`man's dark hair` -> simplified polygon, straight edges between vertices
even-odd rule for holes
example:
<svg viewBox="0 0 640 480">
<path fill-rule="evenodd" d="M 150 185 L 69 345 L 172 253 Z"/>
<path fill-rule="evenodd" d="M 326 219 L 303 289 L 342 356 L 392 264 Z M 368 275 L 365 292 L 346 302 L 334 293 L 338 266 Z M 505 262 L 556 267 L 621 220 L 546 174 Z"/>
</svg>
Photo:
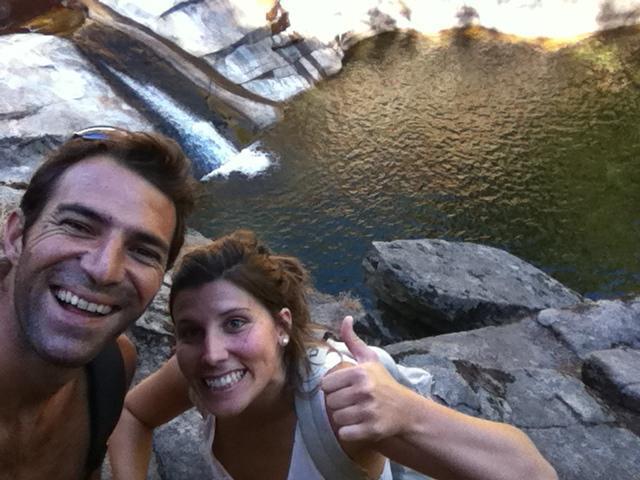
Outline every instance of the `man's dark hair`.
<svg viewBox="0 0 640 480">
<path fill-rule="evenodd" d="M 186 218 L 194 208 L 197 183 L 192 175 L 190 162 L 176 142 L 160 134 L 141 132 L 130 132 L 123 130 L 117 130 L 104 135 L 102 139 L 87 139 L 76 135 L 49 155 L 35 172 L 19 205 L 24 215 L 24 228 L 25 234 L 37 220 L 55 190 L 60 177 L 72 166 L 90 157 L 98 155 L 106 155 L 126 168 L 136 173 L 156 187 L 174 203 L 176 214 L 176 226 L 170 246 L 167 263 L 167 269 L 172 266 L 183 244 L 186 227 Z"/>
</svg>

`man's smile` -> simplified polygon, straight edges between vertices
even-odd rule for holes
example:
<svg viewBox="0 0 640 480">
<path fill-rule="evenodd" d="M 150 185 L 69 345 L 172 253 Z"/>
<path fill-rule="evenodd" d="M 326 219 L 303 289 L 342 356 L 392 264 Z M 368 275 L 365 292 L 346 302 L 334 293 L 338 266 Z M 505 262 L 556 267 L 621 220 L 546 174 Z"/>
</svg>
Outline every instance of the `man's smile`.
<svg viewBox="0 0 640 480">
<path fill-rule="evenodd" d="M 85 299 L 67 290 L 60 288 L 54 288 L 53 291 L 54 295 L 59 302 L 68 305 L 70 305 L 78 309 L 91 313 L 96 313 L 102 315 L 107 315 L 113 311 L 114 307 L 104 304 L 95 303 Z"/>
</svg>

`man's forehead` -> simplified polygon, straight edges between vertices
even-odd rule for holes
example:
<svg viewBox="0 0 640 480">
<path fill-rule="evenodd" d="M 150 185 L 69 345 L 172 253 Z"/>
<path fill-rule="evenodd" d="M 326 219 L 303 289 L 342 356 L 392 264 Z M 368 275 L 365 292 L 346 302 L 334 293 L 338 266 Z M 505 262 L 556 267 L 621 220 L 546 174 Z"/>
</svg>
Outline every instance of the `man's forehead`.
<svg viewBox="0 0 640 480">
<path fill-rule="evenodd" d="M 83 195 L 88 188 L 97 196 L 114 191 L 124 190 L 128 188 L 135 188 L 148 191 L 154 191 L 160 194 L 172 202 L 159 188 L 144 177 L 144 175 L 129 168 L 109 155 L 95 155 L 79 161 L 67 169 L 57 180 L 52 196 L 59 194 L 71 194 L 77 191 Z"/>
<path fill-rule="evenodd" d="M 167 222 L 159 222 L 159 217 L 165 217 L 165 220 L 171 220 L 169 238 L 173 236 L 175 225 L 175 207 L 171 199 L 158 188 L 138 173 L 121 164 L 109 156 L 98 155 L 80 161 L 65 171 L 58 181 L 45 209 L 58 210 L 61 204 L 74 203 L 84 205 L 100 214 L 105 218 L 116 219 L 134 224 L 140 222 L 142 226 L 147 223 L 164 231 Z M 169 213 L 173 211 L 173 218 Z"/>
</svg>

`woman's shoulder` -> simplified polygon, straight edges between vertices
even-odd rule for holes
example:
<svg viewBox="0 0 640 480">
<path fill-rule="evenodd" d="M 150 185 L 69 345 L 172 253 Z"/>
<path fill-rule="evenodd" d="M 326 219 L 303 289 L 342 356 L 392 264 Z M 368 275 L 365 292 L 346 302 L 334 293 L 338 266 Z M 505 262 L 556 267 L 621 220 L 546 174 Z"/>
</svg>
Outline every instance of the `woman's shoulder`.
<svg viewBox="0 0 640 480">
<path fill-rule="evenodd" d="M 310 392 L 317 389 L 323 377 L 332 370 L 338 368 L 343 368 L 357 363 L 343 344 L 332 340 L 326 340 L 307 348 L 307 356 L 309 369 L 301 374 L 303 381 L 301 387 L 302 392 Z"/>
</svg>

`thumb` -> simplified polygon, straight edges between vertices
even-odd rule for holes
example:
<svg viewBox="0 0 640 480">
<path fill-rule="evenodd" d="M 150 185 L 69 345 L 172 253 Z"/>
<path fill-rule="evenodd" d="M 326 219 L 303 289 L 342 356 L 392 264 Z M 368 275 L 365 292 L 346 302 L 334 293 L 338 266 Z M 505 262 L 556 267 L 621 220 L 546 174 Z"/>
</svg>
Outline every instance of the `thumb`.
<svg viewBox="0 0 640 480">
<path fill-rule="evenodd" d="M 358 362 L 359 363 L 378 360 L 377 354 L 367 346 L 365 342 L 357 336 L 353 329 L 353 317 L 347 315 L 343 320 L 340 331 L 342 340 Z"/>
</svg>

